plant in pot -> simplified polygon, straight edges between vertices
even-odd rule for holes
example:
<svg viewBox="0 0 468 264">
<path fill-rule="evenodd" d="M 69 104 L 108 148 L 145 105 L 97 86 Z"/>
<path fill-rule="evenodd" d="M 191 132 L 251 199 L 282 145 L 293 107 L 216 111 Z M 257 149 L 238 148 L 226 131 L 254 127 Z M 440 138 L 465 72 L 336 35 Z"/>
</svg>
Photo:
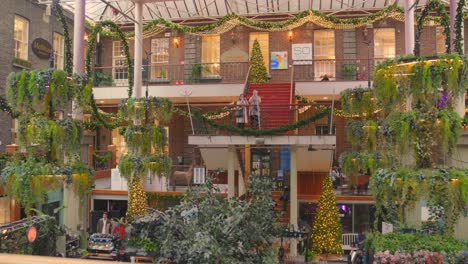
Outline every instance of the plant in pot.
<svg viewBox="0 0 468 264">
<path fill-rule="evenodd" d="M 356 78 L 356 76 L 357 68 L 355 64 L 345 64 L 343 67 L 343 75 L 345 80 L 355 80 Z"/>
</svg>

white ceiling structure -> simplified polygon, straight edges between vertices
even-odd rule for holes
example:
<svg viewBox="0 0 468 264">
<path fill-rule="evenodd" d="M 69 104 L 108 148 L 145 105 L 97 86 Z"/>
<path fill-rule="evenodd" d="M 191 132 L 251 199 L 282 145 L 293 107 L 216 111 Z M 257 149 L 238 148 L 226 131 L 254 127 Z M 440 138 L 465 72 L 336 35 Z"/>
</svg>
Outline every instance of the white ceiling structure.
<svg viewBox="0 0 468 264">
<path fill-rule="evenodd" d="M 370 11 L 377 10 L 394 3 L 403 6 L 405 0 L 140 0 L 144 2 L 143 13 L 143 21 L 148 22 L 160 17 L 171 20 L 182 21 L 196 19 L 216 19 L 230 13 L 254 17 L 259 15 L 280 14 L 288 15 L 311 9 L 333 14 L 338 16 L 343 13 L 360 11 L 362 15 Z M 111 20 L 120 24 L 133 23 L 134 13 L 134 3 L 130 0 L 86 0 L 86 17 L 91 22 L 95 22 L 105 20 Z M 75 0 L 59 0 L 64 8 L 72 13 L 74 12 Z M 41 4 L 50 5 L 53 0 L 36 0 Z M 428 0 L 419 0 L 417 7 L 421 7 L 425 5 Z"/>
</svg>

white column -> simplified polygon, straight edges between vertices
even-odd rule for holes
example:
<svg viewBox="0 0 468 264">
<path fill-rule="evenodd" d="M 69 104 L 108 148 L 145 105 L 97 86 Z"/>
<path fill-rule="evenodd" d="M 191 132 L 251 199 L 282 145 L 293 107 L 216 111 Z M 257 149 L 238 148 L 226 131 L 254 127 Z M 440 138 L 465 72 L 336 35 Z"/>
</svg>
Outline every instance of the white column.
<svg viewBox="0 0 468 264">
<path fill-rule="evenodd" d="M 450 5 L 449 9 L 450 15 L 450 31 L 451 47 L 451 51 L 454 51 L 455 49 L 454 41 L 455 39 L 455 23 L 456 17 L 458 0 L 450 0 Z"/>
<path fill-rule="evenodd" d="M 135 1 L 135 18 L 136 24 L 135 22 L 134 56 L 134 96 L 137 98 L 141 98 L 143 93 L 142 90 L 142 69 L 143 47 L 143 22 L 142 17 L 143 3 L 140 1 Z"/>
<path fill-rule="evenodd" d="M 414 13 L 414 7 L 411 6 L 414 4 L 414 0 L 405 0 L 405 51 L 406 55 L 413 54 L 415 43 L 415 32 Z"/>
<path fill-rule="evenodd" d="M 298 185 L 297 172 L 297 146 L 291 146 L 290 149 L 290 225 L 294 226 L 297 231 L 298 227 L 298 190 L 297 183 Z M 292 256 L 297 256 L 297 242 L 295 239 L 291 239 L 290 254 Z"/>
<path fill-rule="evenodd" d="M 231 198 L 235 196 L 235 162 L 236 158 L 235 147 L 234 145 L 229 145 L 228 148 L 227 166 L 228 180 L 228 198 Z"/>
<path fill-rule="evenodd" d="M 74 22 L 73 47 L 73 73 L 84 74 L 84 62 L 85 60 L 84 55 L 85 43 L 84 39 L 85 33 L 85 0 L 75 0 Z"/>
</svg>

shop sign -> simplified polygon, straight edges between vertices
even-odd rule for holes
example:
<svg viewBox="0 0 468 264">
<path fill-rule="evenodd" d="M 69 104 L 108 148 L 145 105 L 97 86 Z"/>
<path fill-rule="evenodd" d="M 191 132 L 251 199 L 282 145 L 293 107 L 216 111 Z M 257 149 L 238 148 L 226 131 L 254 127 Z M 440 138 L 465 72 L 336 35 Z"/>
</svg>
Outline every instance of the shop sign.
<svg viewBox="0 0 468 264">
<path fill-rule="evenodd" d="M 36 240 L 37 236 L 37 228 L 33 225 L 32 225 L 27 229 L 26 233 L 27 239 L 29 243 L 33 243 Z"/>
<path fill-rule="evenodd" d="M 32 50 L 36 56 L 37 56 L 42 59 L 49 59 L 52 51 L 52 47 L 50 43 L 46 40 L 41 38 L 37 38 L 32 42 L 31 46 Z"/>
<path fill-rule="evenodd" d="M 313 52 L 312 47 L 312 43 L 302 43 L 298 44 L 292 44 L 292 59 L 295 65 L 310 64 L 312 64 L 312 56 Z"/>
</svg>

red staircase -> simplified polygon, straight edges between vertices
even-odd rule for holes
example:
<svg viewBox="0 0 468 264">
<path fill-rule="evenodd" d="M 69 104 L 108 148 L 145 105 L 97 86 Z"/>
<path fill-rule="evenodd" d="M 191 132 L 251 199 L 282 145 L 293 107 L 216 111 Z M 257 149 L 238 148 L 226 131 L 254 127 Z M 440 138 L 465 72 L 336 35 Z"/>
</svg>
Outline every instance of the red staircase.
<svg viewBox="0 0 468 264">
<path fill-rule="evenodd" d="M 270 129 L 285 125 L 293 122 L 293 116 L 290 110 L 291 84 L 289 83 L 278 83 L 274 84 L 251 84 L 249 88 L 248 99 L 252 96 L 253 91 L 257 90 L 262 102 L 261 101 L 260 109 L 261 129 Z M 294 102 L 295 92 L 294 86 L 292 92 L 293 103 Z"/>
<path fill-rule="evenodd" d="M 284 206 L 284 201 L 280 200 L 281 195 L 282 197 L 283 192 L 281 191 L 273 191 L 272 193 L 272 197 L 276 204 L 275 209 L 275 211 L 279 216 L 278 222 L 282 224 L 289 225 L 290 219 L 290 200 L 289 202 L 288 200 Z"/>
</svg>

